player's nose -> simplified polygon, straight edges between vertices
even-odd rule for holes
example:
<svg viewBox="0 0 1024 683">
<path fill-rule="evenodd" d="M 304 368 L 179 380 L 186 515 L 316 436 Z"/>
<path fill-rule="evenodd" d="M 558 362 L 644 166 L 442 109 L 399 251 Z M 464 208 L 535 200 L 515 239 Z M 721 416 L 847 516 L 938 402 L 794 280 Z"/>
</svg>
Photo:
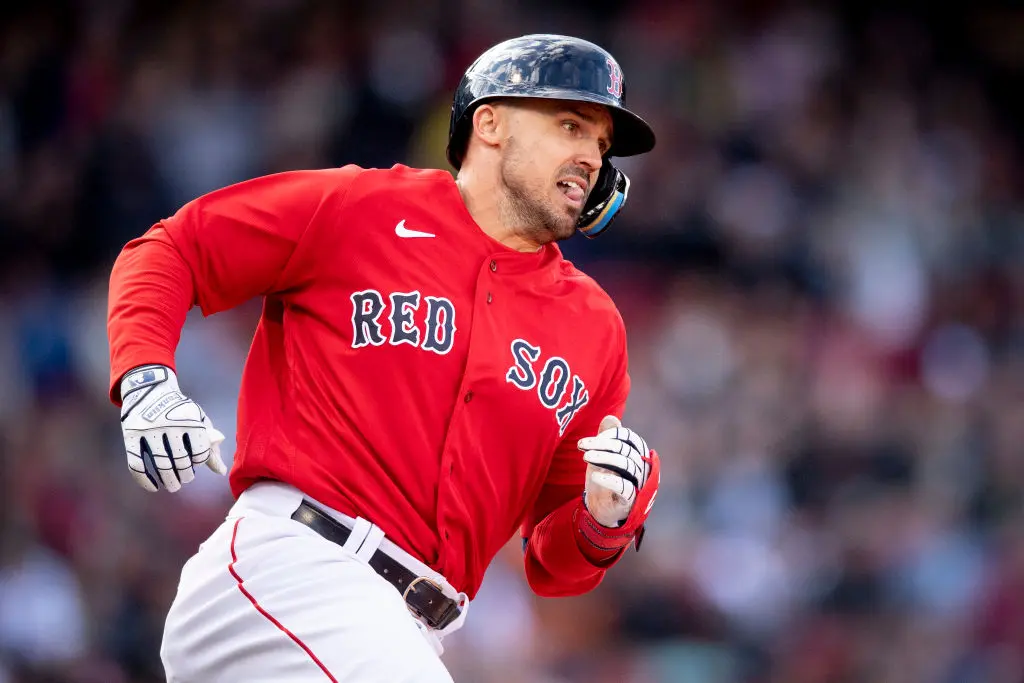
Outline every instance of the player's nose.
<svg viewBox="0 0 1024 683">
<path fill-rule="evenodd" d="M 574 163 L 586 173 L 589 179 L 590 184 L 592 187 L 602 166 L 602 159 L 599 147 L 596 143 L 594 144 L 588 144 L 582 147 L 574 159 Z"/>
</svg>

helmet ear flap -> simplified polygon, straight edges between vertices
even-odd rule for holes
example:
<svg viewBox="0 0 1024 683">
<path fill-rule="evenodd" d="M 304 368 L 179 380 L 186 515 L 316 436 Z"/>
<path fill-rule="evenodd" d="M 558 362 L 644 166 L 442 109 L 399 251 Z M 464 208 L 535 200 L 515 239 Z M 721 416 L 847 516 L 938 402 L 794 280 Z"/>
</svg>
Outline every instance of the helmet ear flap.
<svg viewBox="0 0 1024 683">
<path fill-rule="evenodd" d="M 577 229 L 589 238 L 594 238 L 608 228 L 615 217 L 625 204 L 627 199 L 630 181 L 626 175 L 611 164 L 610 160 L 605 158 L 597 180 L 577 221 Z"/>
</svg>

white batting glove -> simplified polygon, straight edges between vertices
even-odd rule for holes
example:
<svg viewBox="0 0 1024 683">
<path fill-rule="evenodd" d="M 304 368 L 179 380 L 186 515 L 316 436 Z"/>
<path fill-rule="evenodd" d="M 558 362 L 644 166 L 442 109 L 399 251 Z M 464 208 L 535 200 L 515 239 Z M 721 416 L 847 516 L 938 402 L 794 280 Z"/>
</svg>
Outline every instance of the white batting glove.
<svg viewBox="0 0 1024 683">
<path fill-rule="evenodd" d="M 645 440 L 632 430 L 621 426 L 620 420 L 610 414 L 601 421 L 598 436 L 581 438 L 578 443 L 578 448 L 583 451 L 587 466 L 584 502 L 591 514 L 602 526 L 613 528 L 621 526 L 629 516 L 638 492 L 644 485 L 650 475 L 651 465 L 648 446 Z"/>
<path fill-rule="evenodd" d="M 132 369 L 121 381 L 122 410 L 121 421 L 129 468 L 136 482 L 146 490 L 154 492 L 162 486 L 173 493 L 194 479 L 194 465 L 205 464 L 216 473 L 223 475 L 227 471 L 219 452 L 219 444 L 226 437 L 216 429 L 200 407 L 180 391 L 174 370 L 162 365 L 147 365 Z"/>
</svg>

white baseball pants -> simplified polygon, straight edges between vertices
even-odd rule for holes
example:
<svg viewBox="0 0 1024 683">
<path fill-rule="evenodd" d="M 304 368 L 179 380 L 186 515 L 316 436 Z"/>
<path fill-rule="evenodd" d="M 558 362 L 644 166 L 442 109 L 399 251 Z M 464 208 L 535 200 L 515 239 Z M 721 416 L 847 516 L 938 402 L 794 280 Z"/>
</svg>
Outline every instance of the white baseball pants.
<svg viewBox="0 0 1024 683">
<path fill-rule="evenodd" d="M 357 553 L 329 541 L 290 517 L 303 498 L 299 491 L 283 484 L 260 483 L 242 494 L 222 523 L 183 567 L 177 593 L 167 616 L 161 651 L 168 683 L 453 683 L 441 659 L 439 637 L 411 614 L 398 591 L 365 563 L 384 536 L 378 528 L 359 519 L 350 541 Z M 430 573 L 453 599 L 463 599 L 437 573 Z M 445 630 L 444 636 L 462 625 L 466 613 Z"/>
</svg>

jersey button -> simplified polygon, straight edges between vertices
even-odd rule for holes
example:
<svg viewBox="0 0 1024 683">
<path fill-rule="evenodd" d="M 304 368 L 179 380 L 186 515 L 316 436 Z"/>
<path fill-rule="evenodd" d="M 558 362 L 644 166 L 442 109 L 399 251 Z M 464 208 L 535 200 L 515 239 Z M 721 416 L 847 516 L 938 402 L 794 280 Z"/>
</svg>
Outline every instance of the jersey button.
<svg viewBox="0 0 1024 683">
<path fill-rule="evenodd" d="M 493 273 L 497 271 L 497 264 L 495 260 L 491 260 L 490 263 L 490 269 Z"/>
<path fill-rule="evenodd" d="M 489 292 L 487 294 L 487 303 L 489 304 L 492 302 L 493 298 L 492 294 L 493 293 Z"/>
<path fill-rule="evenodd" d="M 469 391 L 465 394 L 464 399 L 464 403 L 469 403 L 473 398 L 473 391 Z"/>
</svg>

